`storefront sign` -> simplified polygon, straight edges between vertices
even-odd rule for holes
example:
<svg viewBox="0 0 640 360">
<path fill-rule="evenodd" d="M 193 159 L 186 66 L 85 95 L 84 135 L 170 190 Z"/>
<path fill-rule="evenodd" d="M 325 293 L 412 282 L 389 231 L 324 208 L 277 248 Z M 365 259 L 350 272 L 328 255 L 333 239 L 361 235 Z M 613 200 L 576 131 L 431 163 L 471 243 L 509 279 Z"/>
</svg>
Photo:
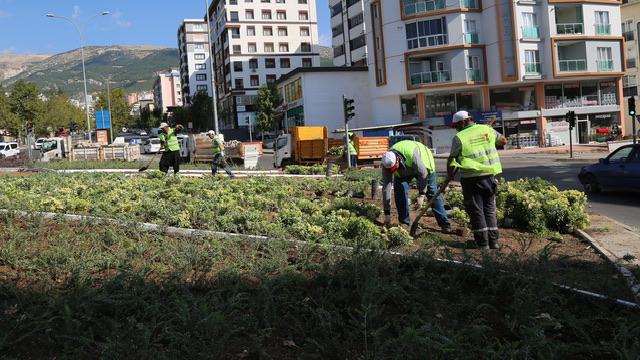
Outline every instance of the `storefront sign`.
<svg viewBox="0 0 640 360">
<path fill-rule="evenodd" d="M 524 120 L 519 122 L 521 123 L 519 124 L 535 124 L 536 122 L 536 120 Z"/>
<path fill-rule="evenodd" d="M 565 121 L 557 121 L 559 122 L 555 122 L 547 123 L 547 131 L 550 132 L 565 132 L 569 130 L 569 123 Z"/>
<path fill-rule="evenodd" d="M 518 88 L 519 91 L 534 91 L 535 89 L 535 87 L 521 87 L 523 88 Z"/>
</svg>

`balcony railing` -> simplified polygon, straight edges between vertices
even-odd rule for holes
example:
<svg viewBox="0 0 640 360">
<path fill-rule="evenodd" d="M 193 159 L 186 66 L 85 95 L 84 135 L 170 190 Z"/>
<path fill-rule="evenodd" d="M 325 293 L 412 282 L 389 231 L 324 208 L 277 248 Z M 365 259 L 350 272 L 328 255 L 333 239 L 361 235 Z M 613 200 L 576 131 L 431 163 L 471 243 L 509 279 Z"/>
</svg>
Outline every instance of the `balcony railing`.
<svg viewBox="0 0 640 360">
<path fill-rule="evenodd" d="M 562 71 L 582 71 L 586 70 L 586 60 L 584 59 L 578 59 L 574 60 L 559 60 L 559 70 Z"/>
<path fill-rule="evenodd" d="M 445 0 L 431 0 L 429 1 L 416 1 L 415 3 L 409 4 L 404 5 L 404 12 L 406 16 L 424 12 L 436 10 L 445 9 Z"/>
<path fill-rule="evenodd" d="M 421 48 L 441 45 L 445 45 L 449 42 L 446 34 L 442 34 L 440 35 L 434 35 L 416 38 L 408 39 L 407 42 L 408 49 Z"/>
<path fill-rule="evenodd" d="M 442 71 L 422 72 L 413 74 L 412 73 L 410 77 L 412 85 L 416 85 L 432 83 L 437 83 L 449 81 L 451 79 L 449 70 L 440 70 Z"/>
<path fill-rule="evenodd" d="M 583 32 L 583 23 L 566 23 L 564 24 L 558 24 L 556 25 L 558 34 L 582 34 Z"/>
<path fill-rule="evenodd" d="M 627 32 L 623 32 L 623 36 L 625 39 L 625 41 L 633 41 L 635 37 L 634 36 L 634 31 L 625 31 Z"/>
<path fill-rule="evenodd" d="M 522 28 L 523 32 L 523 38 L 534 39 L 538 39 L 540 38 L 540 34 L 539 27 L 535 26 L 537 27 L 524 27 Z"/>
<path fill-rule="evenodd" d="M 538 75 L 542 73 L 541 68 L 541 63 L 537 62 L 533 63 L 524 63 L 525 69 L 525 74 L 531 74 Z"/>
<path fill-rule="evenodd" d="M 613 71 L 613 60 L 596 60 L 598 72 L 599 71 Z"/>
<path fill-rule="evenodd" d="M 483 81 L 483 71 L 480 69 L 467 69 L 466 71 L 467 81 Z"/>
<path fill-rule="evenodd" d="M 611 35 L 611 25 L 609 24 L 595 24 L 595 31 L 596 35 Z"/>
<path fill-rule="evenodd" d="M 478 44 L 479 42 L 479 37 L 478 33 L 466 33 L 465 32 L 464 37 L 465 44 Z"/>
</svg>

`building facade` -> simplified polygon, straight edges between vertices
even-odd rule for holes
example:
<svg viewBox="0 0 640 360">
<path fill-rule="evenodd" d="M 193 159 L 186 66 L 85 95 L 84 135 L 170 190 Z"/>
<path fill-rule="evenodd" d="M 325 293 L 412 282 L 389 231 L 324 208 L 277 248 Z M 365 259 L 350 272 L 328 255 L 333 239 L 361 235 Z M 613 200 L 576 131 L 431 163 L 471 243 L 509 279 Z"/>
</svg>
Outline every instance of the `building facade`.
<svg viewBox="0 0 640 360">
<path fill-rule="evenodd" d="M 182 88 L 180 78 L 180 73 L 178 68 L 173 68 L 165 73 L 161 73 L 157 77 L 153 87 L 153 100 L 155 107 L 162 110 L 163 114 L 170 112 L 170 107 L 182 107 Z"/>
<path fill-rule="evenodd" d="M 364 19 L 365 15 L 364 0 L 329 0 L 330 16 L 330 22 L 332 33 L 332 40 L 333 58 L 334 66 L 367 66 L 366 28 Z"/>
<path fill-rule="evenodd" d="M 316 4 L 315 0 L 215 0 L 210 5 L 206 19 L 210 20 L 212 49 L 218 110 L 219 125 L 221 129 L 231 129 L 249 126 L 249 121 L 254 121 L 255 116 L 253 101 L 259 87 L 267 83 L 275 82 L 282 75 L 298 67 L 320 66 L 318 38 Z"/>
<path fill-rule="evenodd" d="M 354 117 L 350 120 L 348 125 L 350 128 L 367 126 L 371 117 L 371 105 L 369 95 L 369 82 L 368 67 L 318 67 L 298 68 L 283 76 L 277 81 L 277 85 L 283 96 L 283 104 L 278 108 L 275 116 L 279 124 L 279 128 L 285 129 L 292 126 L 327 126 L 330 132 L 344 128 L 345 123 L 344 116 L 342 95 L 354 101 Z"/>
<path fill-rule="evenodd" d="M 188 107 L 191 105 L 193 96 L 200 91 L 206 92 L 208 96 L 213 97 L 210 64 L 210 53 L 208 50 L 208 25 L 205 20 L 191 19 L 184 19 L 179 28 L 177 34 L 178 42 L 180 79 L 182 86 L 182 100 L 183 106 Z"/>
<path fill-rule="evenodd" d="M 621 4 L 622 34 L 625 40 L 625 50 L 627 71 L 623 78 L 623 94 L 625 99 L 622 103 L 625 108 L 624 115 L 625 135 L 632 135 L 633 129 L 632 117 L 628 113 L 627 105 L 629 97 L 633 96 L 635 100 L 638 100 L 638 93 L 637 89 L 638 83 L 638 47 L 637 43 L 639 34 L 638 31 L 638 22 L 640 22 L 640 1 L 634 1 L 628 2 L 624 1 L 622 6 Z M 636 122 L 636 134 L 640 127 L 640 123 Z"/>
<path fill-rule="evenodd" d="M 570 135 L 575 144 L 601 140 L 616 127 L 622 125 L 622 79 L 626 69 L 624 49 L 625 42 L 620 25 L 620 1 L 521 0 L 517 1 L 499 0 L 405 0 L 395 1 L 363 0 L 365 4 L 372 89 L 374 123 L 420 121 L 433 128 L 436 138 L 440 129 L 449 137 L 450 131 L 443 131 L 451 121 L 452 114 L 461 109 L 470 111 L 483 122 L 496 115 L 494 127 L 508 137 L 510 146 L 543 146 L 568 143 Z M 570 131 L 566 116 L 570 110 L 576 114 L 576 127 Z"/>
</svg>

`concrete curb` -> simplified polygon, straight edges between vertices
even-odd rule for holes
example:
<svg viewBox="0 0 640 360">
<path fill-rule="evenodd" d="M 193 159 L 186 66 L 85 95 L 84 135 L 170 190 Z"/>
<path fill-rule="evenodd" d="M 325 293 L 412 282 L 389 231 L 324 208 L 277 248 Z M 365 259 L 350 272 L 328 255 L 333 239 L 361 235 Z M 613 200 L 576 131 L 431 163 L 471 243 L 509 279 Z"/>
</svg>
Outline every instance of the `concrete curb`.
<svg viewBox="0 0 640 360">
<path fill-rule="evenodd" d="M 628 268 L 618 261 L 617 257 L 606 249 L 595 239 L 582 230 L 575 229 L 574 234 L 586 240 L 592 246 L 603 256 L 607 258 L 616 268 L 623 277 L 633 296 L 635 303 L 640 307 L 640 284 L 633 274 Z"/>
</svg>

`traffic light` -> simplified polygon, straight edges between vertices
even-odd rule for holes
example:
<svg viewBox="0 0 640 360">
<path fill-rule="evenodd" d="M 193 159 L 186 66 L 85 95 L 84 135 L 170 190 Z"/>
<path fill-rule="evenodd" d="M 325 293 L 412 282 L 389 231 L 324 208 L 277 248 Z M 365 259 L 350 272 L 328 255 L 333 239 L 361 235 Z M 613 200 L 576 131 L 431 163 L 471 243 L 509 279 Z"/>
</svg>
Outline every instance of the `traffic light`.
<svg viewBox="0 0 640 360">
<path fill-rule="evenodd" d="M 569 122 L 570 128 L 571 129 L 573 129 L 575 126 L 576 119 L 575 118 L 575 112 L 573 111 L 568 111 L 566 114 L 566 121 Z"/>
<path fill-rule="evenodd" d="M 354 99 L 350 99 L 343 96 L 343 100 L 344 112 L 345 122 L 347 122 L 356 114 L 353 112 L 355 108 L 353 104 L 354 103 Z"/>
<path fill-rule="evenodd" d="M 636 115 L 635 99 L 632 95 L 632 97 L 628 98 L 628 107 L 629 115 L 633 116 Z"/>
<path fill-rule="evenodd" d="M 26 130 L 27 134 L 31 133 L 33 129 L 33 123 L 27 123 L 26 126 Z"/>
</svg>

